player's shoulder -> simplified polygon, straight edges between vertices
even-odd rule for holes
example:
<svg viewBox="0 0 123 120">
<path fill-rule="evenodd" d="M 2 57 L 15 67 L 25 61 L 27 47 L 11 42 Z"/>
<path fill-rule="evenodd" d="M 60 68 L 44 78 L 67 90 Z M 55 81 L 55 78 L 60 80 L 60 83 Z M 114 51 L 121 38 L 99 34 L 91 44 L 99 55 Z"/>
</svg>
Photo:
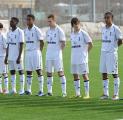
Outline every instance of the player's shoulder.
<svg viewBox="0 0 123 120">
<path fill-rule="evenodd" d="M 58 25 L 57 24 L 56 29 L 60 32 L 64 32 L 62 28 Z"/>
<path fill-rule="evenodd" d="M 81 28 L 80 30 L 80 34 L 82 34 L 86 36 L 89 36 L 88 32 L 85 30 Z"/>
<path fill-rule="evenodd" d="M 22 30 L 19 26 L 17 29 L 19 32 L 23 32 L 23 28 Z"/>
<path fill-rule="evenodd" d="M 40 31 L 42 30 L 37 26 L 35 24 L 33 27 L 33 30 Z"/>
<path fill-rule="evenodd" d="M 114 24 L 111 26 L 116 30 L 120 30 L 119 26 L 118 26 Z"/>
</svg>

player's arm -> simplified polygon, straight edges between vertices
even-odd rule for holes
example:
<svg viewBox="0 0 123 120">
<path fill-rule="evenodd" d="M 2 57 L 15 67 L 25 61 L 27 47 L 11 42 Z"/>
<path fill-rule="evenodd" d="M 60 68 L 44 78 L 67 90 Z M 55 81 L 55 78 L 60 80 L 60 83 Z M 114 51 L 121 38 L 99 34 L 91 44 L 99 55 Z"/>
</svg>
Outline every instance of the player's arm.
<svg viewBox="0 0 123 120">
<path fill-rule="evenodd" d="M 42 40 L 40 40 L 40 50 L 43 51 L 44 43 L 44 41 Z"/>
<path fill-rule="evenodd" d="M 88 51 L 89 53 L 92 48 L 93 46 L 92 40 L 88 33 L 86 32 L 84 32 L 83 36 L 84 34 L 84 38 L 86 42 L 88 45 Z"/>
<path fill-rule="evenodd" d="M 8 59 L 9 47 L 9 43 L 6 49 L 6 54 L 4 62 L 6 64 L 8 64 Z"/>
<path fill-rule="evenodd" d="M 19 42 L 20 45 L 19 49 L 19 53 L 16 63 L 19 64 L 20 64 L 20 62 L 22 54 L 24 47 L 24 32 L 22 31 L 20 31 Z"/>
<path fill-rule="evenodd" d="M 121 46 L 123 43 L 123 36 L 121 30 L 118 28 L 115 29 L 116 31 L 115 35 L 116 33 L 116 38 L 118 41 L 117 42 L 118 46 Z"/>
<path fill-rule="evenodd" d="M 88 42 L 88 52 L 90 52 L 91 48 L 92 50 L 93 44 L 92 42 Z"/>
<path fill-rule="evenodd" d="M 119 39 L 118 42 L 118 46 L 121 46 L 123 43 L 123 39 Z"/>
<path fill-rule="evenodd" d="M 24 46 L 24 43 L 22 42 L 20 43 L 19 54 L 17 60 L 17 64 L 20 64 L 20 61 L 23 50 Z"/>
<path fill-rule="evenodd" d="M 66 45 L 66 41 L 60 41 L 60 46 L 62 50 L 64 49 Z"/>
<path fill-rule="evenodd" d="M 37 38 L 40 42 L 40 50 L 42 51 L 44 46 L 44 42 L 43 39 L 44 41 L 44 36 L 40 29 L 38 27 L 36 30 L 37 34 Z"/>
<path fill-rule="evenodd" d="M 66 37 L 64 31 L 62 29 L 59 31 L 60 39 L 60 46 L 62 50 L 65 48 L 66 44 Z"/>
</svg>

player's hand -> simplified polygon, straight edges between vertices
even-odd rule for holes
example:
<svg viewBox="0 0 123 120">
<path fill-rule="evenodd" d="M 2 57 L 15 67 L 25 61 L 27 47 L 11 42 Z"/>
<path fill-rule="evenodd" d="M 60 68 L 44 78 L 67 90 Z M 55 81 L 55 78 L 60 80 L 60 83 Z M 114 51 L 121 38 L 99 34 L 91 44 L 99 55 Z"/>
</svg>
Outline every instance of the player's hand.
<svg viewBox="0 0 123 120">
<path fill-rule="evenodd" d="M 5 58 L 4 63 L 7 64 L 8 64 L 8 62 L 7 58 Z"/>
<path fill-rule="evenodd" d="M 60 46 L 61 48 L 62 51 L 65 47 L 65 42 L 61 42 Z"/>
<path fill-rule="evenodd" d="M 16 61 L 17 64 L 20 64 L 20 59 L 19 57 Z"/>
</svg>

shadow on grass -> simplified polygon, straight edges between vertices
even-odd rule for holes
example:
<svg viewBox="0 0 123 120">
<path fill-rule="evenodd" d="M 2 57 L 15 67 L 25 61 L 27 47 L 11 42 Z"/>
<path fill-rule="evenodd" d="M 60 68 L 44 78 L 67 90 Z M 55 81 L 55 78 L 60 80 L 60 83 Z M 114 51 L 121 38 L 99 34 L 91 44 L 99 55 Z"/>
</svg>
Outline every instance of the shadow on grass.
<svg viewBox="0 0 123 120">
<path fill-rule="evenodd" d="M 123 100 L 117 101 L 108 100 L 102 101 L 98 99 L 83 100 L 82 98 L 70 98 L 54 97 L 45 97 L 29 96 L 0 96 L 0 107 L 13 108 L 17 108 L 36 107 L 46 108 L 50 109 L 55 108 L 64 108 L 69 110 L 70 111 L 79 111 L 90 110 L 97 111 L 102 113 L 103 112 L 109 112 L 107 113 L 116 112 L 122 112 L 123 110 Z"/>
</svg>

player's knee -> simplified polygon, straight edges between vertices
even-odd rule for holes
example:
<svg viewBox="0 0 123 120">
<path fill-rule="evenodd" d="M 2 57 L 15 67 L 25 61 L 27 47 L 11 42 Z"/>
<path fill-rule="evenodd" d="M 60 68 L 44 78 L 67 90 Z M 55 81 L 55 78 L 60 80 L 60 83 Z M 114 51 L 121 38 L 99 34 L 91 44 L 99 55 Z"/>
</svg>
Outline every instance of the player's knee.
<svg viewBox="0 0 123 120">
<path fill-rule="evenodd" d="M 40 69 L 38 70 L 36 70 L 38 76 L 41 76 L 42 74 L 42 70 Z"/>
<path fill-rule="evenodd" d="M 47 77 L 52 77 L 52 73 L 47 72 Z"/>
<path fill-rule="evenodd" d="M 19 72 L 19 75 L 23 75 L 24 73 L 24 71 L 22 70 L 17 71 Z"/>
<path fill-rule="evenodd" d="M 2 75 L 5 79 L 6 77 L 7 79 L 8 75 L 7 73 L 3 73 Z"/>
<path fill-rule="evenodd" d="M 10 74 L 13 75 L 15 74 L 15 70 L 10 70 Z"/>
<path fill-rule="evenodd" d="M 32 75 L 32 71 L 27 71 L 27 73 L 26 71 L 27 75 Z"/>
<path fill-rule="evenodd" d="M 80 79 L 78 74 L 73 74 L 74 80 L 79 80 Z"/>
<path fill-rule="evenodd" d="M 63 71 L 59 71 L 58 74 L 59 78 L 60 77 L 64 76 L 64 72 Z"/>
<path fill-rule="evenodd" d="M 119 77 L 118 74 L 112 74 L 113 78 L 118 78 Z"/>
<path fill-rule="evenodd" d="M 108 79 L 108 77 L 107 73 L 103 73 L 102 76 L 103 81 L 104 80 Z"/>
<path fill-rule="evenodd" d="M 82 76 L 84 80 L 89 80 L 89 78 L 87 74 L 83 74 Z"/>
</svg>

